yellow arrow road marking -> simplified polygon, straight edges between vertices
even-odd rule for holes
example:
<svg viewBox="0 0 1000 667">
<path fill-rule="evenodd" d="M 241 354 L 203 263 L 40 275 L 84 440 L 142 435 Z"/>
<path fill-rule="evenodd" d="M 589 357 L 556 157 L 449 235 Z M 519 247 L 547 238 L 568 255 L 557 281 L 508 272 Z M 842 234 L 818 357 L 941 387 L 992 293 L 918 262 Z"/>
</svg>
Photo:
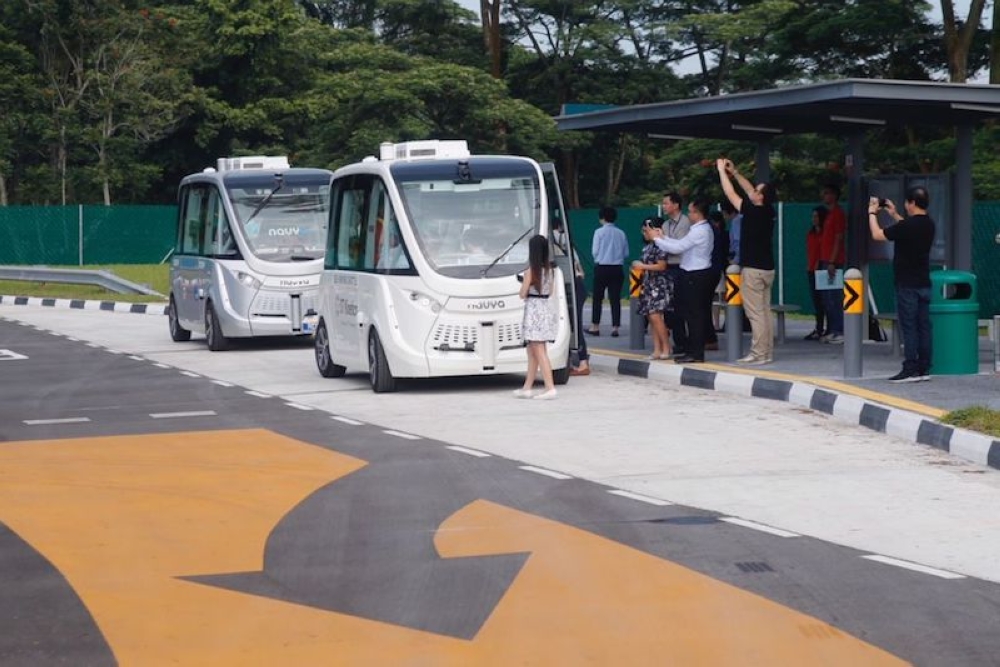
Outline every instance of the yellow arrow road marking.
<svg viewBox="0 0 1000 667">
<path fill-rule="evenodd" d="M 530 551 L 531 557 L 477 637 L 465 641 L 186 581 L 179 577 L 215 572 L 256 571 L 262 567 L 266 539 L 285 513 L 320 487 L 363 467 L 362 461 L 262 430 L 246 430 L 13 443 L 0 446 L 0 519 L 41 552 L 67 578 L 97 622 L 121 664 L 294 665 L 427 664 L 439 665 L 680 664 L 838 664 L 895 665 L 898 659 L 814 619 L 682 567 L 581 530 L 484 501 L 476 501 L 446 520 L 434 540 L 443 558 Z"/>
<path fill-rule="evenodd" d="M 446 557 L 523 552 L 533 553 L 475 641 L 473 664 L 522 664 L 713 665 L 901 665 L 905 662 L 819 620 L 688 569 L 583 530 L 483 501 L 474 502 L 444 522 L 436 538 L 437 549 Z"/>
</svg>

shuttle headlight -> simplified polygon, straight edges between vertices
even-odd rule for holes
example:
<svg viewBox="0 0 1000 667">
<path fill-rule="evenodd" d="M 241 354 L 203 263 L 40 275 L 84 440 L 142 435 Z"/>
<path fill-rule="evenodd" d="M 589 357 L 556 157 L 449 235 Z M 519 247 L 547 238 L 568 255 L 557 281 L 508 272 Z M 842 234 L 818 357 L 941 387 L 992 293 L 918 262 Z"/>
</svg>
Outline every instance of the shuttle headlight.
<svg viewBox="0 0 1000 667">
<path fill-rule="evenodd" d="M 437 313 L 441 310 L 441 304 L 439 303 L 433 298 L 425 294 L 417 292 L 411 292 L 410 297 L 411 301 L 413 301 L 424 307 L 429 308 L 432 312 Z"/>
<path fill-rule="evenodd" d="M 259 289 L 262 283 L 255 277 L 249 273 L 241 272 L 236 272 L 236 277 L 241 284 L 252 289 Z"/>
</svg>

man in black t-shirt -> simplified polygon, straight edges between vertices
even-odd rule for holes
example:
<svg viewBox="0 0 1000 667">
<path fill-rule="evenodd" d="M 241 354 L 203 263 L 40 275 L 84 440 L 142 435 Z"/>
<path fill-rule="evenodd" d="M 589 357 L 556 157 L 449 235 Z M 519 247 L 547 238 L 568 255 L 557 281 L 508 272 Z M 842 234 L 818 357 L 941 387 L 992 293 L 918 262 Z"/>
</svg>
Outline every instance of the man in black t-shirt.
<svg viewBox="0 0 1000 667">
<path fill-rule="evenodd" d="M 770 304 L 772 287 L 775 276 L 775 263 L 772 247 L 776 215 L 774 207 L 776 192 L 772 183 L 764 182 L 754 185 L 738 171 L 730 160 L 721 158 L 716 161 L 721 184 L 727 198 L 742 216 L 740 235 L 741 290 L 743 297 L 743 308 L 751 324 L 752 340 L 750 353 L 736 361 L 756 366 L 773 362 L 774 328 Z M 735 179 L 742 193 L 733 183 Z"/>
<path fill-rule="evenodd" d="M 904 347 L 904 360 L 902 370 L 888 381 L 895 383 L 925 381 L 930 379 L 932 344 L 932 335 L 929 308 L 931 292 L 930 269 L 930 251 L 935 235 L 935 223 L 928 215 L 929 197 L 925 187 L 914 187 L 908 191 L 904 205 L 907 214 L 905 218 L 899 214 L 891 200 L 870 199 L 868 213 L 870 231 L 874 241 L 891 241 L 895 243 L 893 265 L 896 288 L 897 315 Z M 883 229 L 879 223 L 878 212 L 883 209 L 895 222 Z"/>
</svg>

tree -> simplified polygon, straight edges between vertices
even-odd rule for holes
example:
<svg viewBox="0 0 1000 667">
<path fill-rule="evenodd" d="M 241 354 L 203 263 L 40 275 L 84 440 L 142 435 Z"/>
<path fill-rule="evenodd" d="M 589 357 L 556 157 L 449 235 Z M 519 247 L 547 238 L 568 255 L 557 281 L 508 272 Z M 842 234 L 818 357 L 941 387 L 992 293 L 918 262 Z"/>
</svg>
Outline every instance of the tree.
<svg viewBox="0 0 1000 667">
<path fill-rule="evenodd" d="M 981 19 L 985 4 L 985 0 L 971 0 L 969 14 L 965 22 L 959 22 L 956 17 L 953 0 L 941 0 L 942 15 L 944 30 L 944 43 L 947 55 L 947 62 L 950 81 L 964 84 L 968 79 L 969 73 L 969 57 L 975 37 L 980 28 Z"/>
<path fill-rule="evenodd" d="M 553 120 L 530 105 L 510 97 L 504 84 L 480 70 L 422 57 L 409 57 L 357 34 L 336 34 L 322 56 L 324 72 L 308 96 L 308 105 L 316 111 L 314 142 L 301 153 L 310 163 L 336 167 L 375 153 L 380 142 L 435 138 L 468 140 L 473 151 L 523 154 L 543 159 L 557 139 Z M 504 126 L 504 132 L 497 132 L 497 126 Z"/>
</svg>

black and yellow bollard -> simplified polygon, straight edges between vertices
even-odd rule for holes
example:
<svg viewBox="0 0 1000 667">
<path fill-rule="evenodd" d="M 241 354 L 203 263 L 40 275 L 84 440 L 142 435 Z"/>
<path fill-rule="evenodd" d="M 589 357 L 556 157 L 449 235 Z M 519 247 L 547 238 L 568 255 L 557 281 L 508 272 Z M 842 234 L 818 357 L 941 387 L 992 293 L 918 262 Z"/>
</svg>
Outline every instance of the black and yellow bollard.
<svg viewBox="0 0 1000 667">
<path fill-rule="evenodd" d="M 633 350 L 645 350 L 645 317 L 639 313 L 639 301 L 642 294 L 642 285 L 643 271 L 639 269 L 629 268 L 629 294 L 630 298 L 629 305 L 630 318 L 629 327 L 629 348 Z"/>
<path fill-rule="evenodd" d="M 854 378 L 862 376 L 862 355 L 864 335 L 864 284 L 862 272 L 855 268 L 845 270 L 843 293 L 844 327 L 844 377 Z"/>
<path fill-rule="evenodd" d="M 741 266 L 733 264 L 729 266 L 726 271 L 725 299 L 726 305 L 725 327 L 727 359 L 728 362 L 735 362 L 743 356 L 743 313 L 741 287 Z"/>
</svg>

